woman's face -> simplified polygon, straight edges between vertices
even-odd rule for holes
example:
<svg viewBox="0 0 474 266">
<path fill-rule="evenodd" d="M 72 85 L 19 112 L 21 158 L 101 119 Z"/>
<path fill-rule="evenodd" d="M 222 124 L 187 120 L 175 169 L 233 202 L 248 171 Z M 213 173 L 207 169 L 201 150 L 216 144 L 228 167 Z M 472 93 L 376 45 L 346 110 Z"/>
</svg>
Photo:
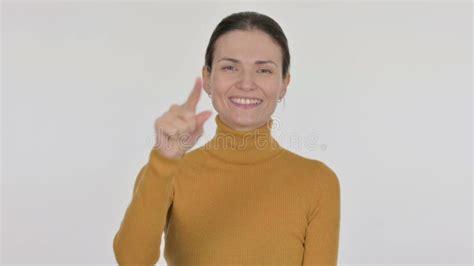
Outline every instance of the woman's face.
<svg viewBox="0 0 474 266">
<path fill-rule="evenodd" d="M 267 34 L 258 30 L 248 31 L 234 30 L 219 37 L 215 43 L 211 74 L 206 67 L 202 68 L 204 90 L 212 96 L 212 103 L 223 122 L 235 129 L 241 131 L 247 131 L 260 127 L 268 121 L 275 110 L 279 98 L 284 97 L 290 78 L 289 72 L 284 80 L 282 74 L 282 54 L 280 46 Z M 251 100 L 243 100 L 243 98 Z"/>
</svg>

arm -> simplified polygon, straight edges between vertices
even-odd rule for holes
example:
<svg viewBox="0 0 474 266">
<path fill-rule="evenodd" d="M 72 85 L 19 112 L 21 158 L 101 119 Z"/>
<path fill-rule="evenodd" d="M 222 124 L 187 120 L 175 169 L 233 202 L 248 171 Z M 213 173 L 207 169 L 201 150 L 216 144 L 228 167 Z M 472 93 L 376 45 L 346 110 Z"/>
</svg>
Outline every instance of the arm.
<svg viewBox="0 0 474 266">
<path fill-rule="evenodd" d="M 317 188 L 314 194 L 313 206 L 309 213 L 304 246 L 304 251 L 303 266 L 330 266 L 337 265 L 339 238 L 340 216 L 340 187 L 338 178 L 334 172 L 322 162 L 318 169 L 316 177 Z"/>
<path fill-rule="evenodd" d="M 119 265 L 153 265 L 159 260 L 161 239 L 163 230 L 166 225 L 168 211 L 172 203 L 174 194 L 174 172 L 178 163 L 178 159 L 169 159 L 161 155 L 156 149 L 152 149 L 149 156 L 149 161 L 140 171 L 136 179 L 132 198 L 131 202 L 127 209 L 119 230 L 116 234 L 113 241 L 113 248 L 116 259 Z"/>
</svg>

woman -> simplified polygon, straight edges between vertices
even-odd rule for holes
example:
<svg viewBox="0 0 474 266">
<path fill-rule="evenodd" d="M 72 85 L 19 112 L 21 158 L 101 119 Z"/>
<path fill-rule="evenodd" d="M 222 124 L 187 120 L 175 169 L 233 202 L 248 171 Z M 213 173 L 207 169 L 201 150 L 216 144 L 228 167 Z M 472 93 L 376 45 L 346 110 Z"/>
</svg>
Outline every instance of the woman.
<svg viewBox="0 0 474 266">
<path fill-rule="evenodd" d="M 213 32 L 206 52 L 205 65 L 202 70 L 203 80 L 198 79 L 186 102 L 180 105 L 175 104 L 155 122 L 156 144 L 150 153 L 149 160 L 139 173 L 135 183 L 133 197 L 112 245 L 119 264 L 155 264 L 159 259 L 162 232 L 165 236 L 164 256 L 169 266 L 180 265 L 198 266 L 205 265 L 285 265 L 337 265 L 340 216 L 340 192 L 338 177 L 329 167 L 320 161 L 302 157 L 283 148 L 271 135 L 272 115 L 278 102 L 284 97 L 290 78 L 289 69 L 290 57 L 286 38 L 280 26 L 270 17 L 254 12 L 240 12 L 224 18 Z M 196 108 L 202 88 L 208 93 L 217 112 L 215 119 L 217 127 L 215 136 L 203 146 L 188 152 L 203 134 L 203 125 L 212 113 L 209 109 L 196 114 Z"/>
</svg>

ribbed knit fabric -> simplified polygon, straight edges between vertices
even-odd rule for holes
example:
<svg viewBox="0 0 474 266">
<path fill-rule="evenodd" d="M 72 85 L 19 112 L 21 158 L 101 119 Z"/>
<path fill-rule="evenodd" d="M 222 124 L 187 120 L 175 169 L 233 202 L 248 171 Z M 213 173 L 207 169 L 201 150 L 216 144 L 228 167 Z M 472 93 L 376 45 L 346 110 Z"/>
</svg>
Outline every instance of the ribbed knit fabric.
<svg viewBox="0 0 474 266">
<path fill-rule="evenodd" d="M 162 232 L 165 236 L 164 257 L 169 266 L 223 266 L 227 265 L 276 266 L 298 266 L 337 265 L 340 219 L 340 189 L 338 177 L 327 165 L 320 161 L 303 157 L 282 148 L 271 134 L 272 119 L 265 125 L 257 129 L 245 132 L 237 131 L 229 127 L 216 115 L 215 120 L 217 127 L 215 136 L 204 145 L 187 153 L 180 159 L 167 159 L 154 149 L 150 150 L 149 161 L 141 169 L 136 179 L 131 202 L 113 242 L 115 257 L 120 265 L 154 265 L 159 259 Z"/>
</svg>

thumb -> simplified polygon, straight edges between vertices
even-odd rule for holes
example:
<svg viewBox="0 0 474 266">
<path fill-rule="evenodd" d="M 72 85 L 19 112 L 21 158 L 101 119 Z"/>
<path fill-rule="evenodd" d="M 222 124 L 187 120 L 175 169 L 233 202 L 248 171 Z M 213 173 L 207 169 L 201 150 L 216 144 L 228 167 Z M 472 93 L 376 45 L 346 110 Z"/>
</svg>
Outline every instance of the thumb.
<svg viewBox="0 0 474 266">
<path fill-rule="evenodd" d="M 198 130 L 203 127 L 204 121 L 205 123 L 212 114 L 212 111 L 208 110 L 207 110 L 200 113 L 195 116 L 196 122 L 196 129 Z"/>
<path fill-rule="evenodd" d="M 212 112 L 210 111 L 204 111 L 195 116 L 196 122 L 196 130 L 191 134 L 189 139 L 187 140 L 188 142 L 193 144 L 193 146 L 202 135 L 203 133 L 203 125 L 206 120 L 212 115 Z"/>
</svg>

